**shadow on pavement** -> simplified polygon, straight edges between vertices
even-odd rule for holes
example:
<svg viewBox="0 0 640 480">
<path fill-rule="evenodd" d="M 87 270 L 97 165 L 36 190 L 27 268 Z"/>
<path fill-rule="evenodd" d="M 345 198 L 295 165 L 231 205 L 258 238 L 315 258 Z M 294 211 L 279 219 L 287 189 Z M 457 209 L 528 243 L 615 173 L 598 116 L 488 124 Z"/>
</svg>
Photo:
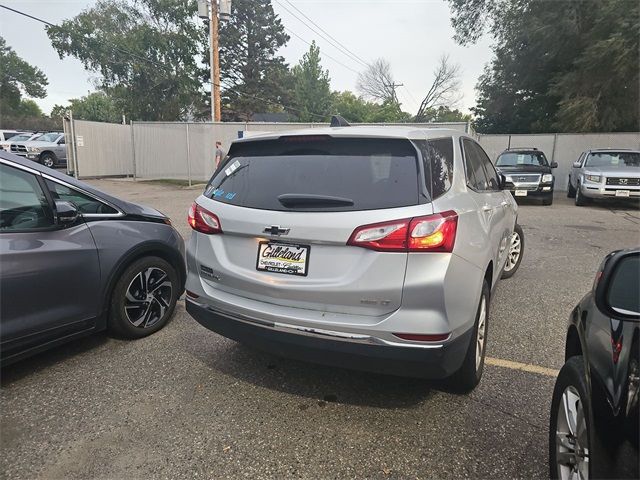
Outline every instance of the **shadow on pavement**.
<svg viewBox="0 0 640 480">
<path fill-rule="evenodd" d="M 74 340 L 70 342 L 35 355 L 18 361 L 2 368 L 0 372 L 0 386 L 4 388 L 9 386 L 13 383 L 42 370 L 53 368 L 57 364 L 99 347 L 108 341 L 109 338 L 104 331 Z"/>
<path fill-rule="evenodd" d="M 190 352 L 209 368 L 217 370 L 221 373 L 261 387 L 294 395 L 318 402 L 320 406 L 332 402 L 354 405 L 363 405 L 385 409 L 410 408 L 423 402 L 433 395 L 432 390 L 439 387 L 436 383 L 418 379 L 391 376 L 325 366 L 279 357 L 228 340 L 230 348 Z M 300 408 L 305 408 L 303 403 Z"/>
</svg>

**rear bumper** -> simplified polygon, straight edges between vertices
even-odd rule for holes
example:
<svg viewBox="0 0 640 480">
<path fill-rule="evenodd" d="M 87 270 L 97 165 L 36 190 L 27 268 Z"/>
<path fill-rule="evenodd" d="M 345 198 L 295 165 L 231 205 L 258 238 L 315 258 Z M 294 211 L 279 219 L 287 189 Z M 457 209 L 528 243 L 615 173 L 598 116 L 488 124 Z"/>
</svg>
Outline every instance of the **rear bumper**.
<svg viewBox="0 0 640 480">
<path fill-rule="evenodd" d="M 438 344 L 395 343 L 372 336 L 309 328 L 238 316 L 216 310 L 212 307 L 186 298 L 186 310 L 194 319 L 208 329 L 234 340 L 277 355 L 326 365 L 401 376 L 435 379 L 446 378 L 455 372 L 461 365 L 470 342 L 472 330 L 470 330 L 450 340 Z"/>
</svg>

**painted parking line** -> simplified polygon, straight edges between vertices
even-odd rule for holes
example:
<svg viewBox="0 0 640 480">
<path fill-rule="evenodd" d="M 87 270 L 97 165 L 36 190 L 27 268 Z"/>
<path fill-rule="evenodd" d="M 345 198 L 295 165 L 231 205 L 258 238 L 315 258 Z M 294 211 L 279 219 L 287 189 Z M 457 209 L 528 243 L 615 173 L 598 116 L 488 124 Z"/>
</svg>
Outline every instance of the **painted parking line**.
<svg viewBox="0 0 640 480">
<path fill-rule="evenodd" d="M 558 370 L 536 365 L 517 362 L 490 357 L 485 357 L 485 364 L 516 370 L 539 374 L 552 377 L 556 377 L 560 371 Z"/>
</svg>

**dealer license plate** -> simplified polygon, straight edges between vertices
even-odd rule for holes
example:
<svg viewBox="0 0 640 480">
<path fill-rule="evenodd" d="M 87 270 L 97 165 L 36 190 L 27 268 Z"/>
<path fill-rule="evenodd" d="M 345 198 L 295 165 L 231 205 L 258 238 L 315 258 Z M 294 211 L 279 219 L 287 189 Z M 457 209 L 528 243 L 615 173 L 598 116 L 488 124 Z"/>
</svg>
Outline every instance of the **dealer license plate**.
<svg viewBox="0 0 640 480">
<path fill-rule="evenodd" d="M 257 265 L 256 270 L 293 275 L 306 276 L 307 272 L 310 246 L 272 242 L 260 242 L 258 252 Z"/>
<path fill-rule="evenodd" d="M 618 190 L 615 192 L 615 196 L 618 197 L 629 197 L 630 195 L 630 191 L 628 190 Z"/>
<path fill-rule="evenodd" d="M 527 190 L 515 190 L 515 196 L 527 196 L 528 193 Z"/>
</svg>

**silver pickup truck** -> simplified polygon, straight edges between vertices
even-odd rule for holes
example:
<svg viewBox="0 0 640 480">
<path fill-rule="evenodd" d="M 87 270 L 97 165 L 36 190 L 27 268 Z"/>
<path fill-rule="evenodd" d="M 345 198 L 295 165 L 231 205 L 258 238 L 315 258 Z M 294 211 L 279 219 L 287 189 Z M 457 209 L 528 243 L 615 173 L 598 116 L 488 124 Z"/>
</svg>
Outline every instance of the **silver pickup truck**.
<svg viewBox="0 0 640 480">
<path fill-rule="evenodd" d="M 621 198 L 640 198 L 640 151 L 620 149 L 598 149 L 583 152 L 577 161 L 573 163 L 569 178 L 568 189 L 568 197 L 575 198 L 575 204 L 579 206 L 586 205 L 592 199 Z"/>
<path fill-rule="evenodd" d="M 56 132 L 51 132 L 41 136 L 36 140 L 25 142 L 18 148 L 24 149 L 27 158 L 42 164 L 47 167 L 52 168 L 56 166 L 66 166 L 67 160 L 67 155 L 65 137 L 64 133 Z"/>
</svg>

